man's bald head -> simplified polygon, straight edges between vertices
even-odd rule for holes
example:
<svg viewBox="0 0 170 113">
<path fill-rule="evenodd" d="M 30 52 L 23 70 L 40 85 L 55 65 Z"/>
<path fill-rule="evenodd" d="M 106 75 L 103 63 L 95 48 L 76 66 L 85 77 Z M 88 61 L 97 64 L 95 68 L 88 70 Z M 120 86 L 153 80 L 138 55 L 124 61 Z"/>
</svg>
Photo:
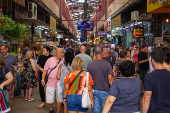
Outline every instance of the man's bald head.
<svg viewBox="0 0 170 113">
<path fill-rule="evenodd" d="M 98 46 L 94 48 L 94 52 L 96 56 L 99 55 L 103 56 L 102 55 L 103 51 L 103 48 L 99 46 Z"/>
<path fill-rule="evenodd" d="M 63 48 L 57 48 L 56 50 L 56 54 L 57 58 L 61 59 L 64 55 L 64 51 Z"/>
<path fill-rule="evenodd" d="M 83 53 L 87 52 L 86 51 L 86 46 L 82 45 L 80 48 L 80 52 Z"/>
</svg>

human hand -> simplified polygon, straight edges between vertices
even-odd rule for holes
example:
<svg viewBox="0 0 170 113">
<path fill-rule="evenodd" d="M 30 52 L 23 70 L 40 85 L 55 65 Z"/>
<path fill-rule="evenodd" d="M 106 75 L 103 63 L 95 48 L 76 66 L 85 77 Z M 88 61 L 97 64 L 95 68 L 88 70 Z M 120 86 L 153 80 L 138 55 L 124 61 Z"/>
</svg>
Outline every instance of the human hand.
<svg viewBox="0 0 170 113">
<path fill-rule="evenodd" d="M 14 69 L 16 71 L 17 70 L 17 66 L 11 65 Z"/>
<path fill-rule="evenodd" d="M 3 91 L 4 85 L 1 84 L 0 86 L 0 90 L 1 88 Z"/>
<path fill-rule="evenodd" d="M 94 104 L 93 100 L 91 103 L 91 110 L 93 108 Z"/>
<path fill-rule="evenodd" d="M 67 105 L 66 99 L 63 99 L 63 102 L 64 106 L 68 106 Z"/>
<path fill-rule="evenodd" d="M 45 81 L 41 81 L 41 84 L 44 88 L 45 84 Z"/>
</svg>

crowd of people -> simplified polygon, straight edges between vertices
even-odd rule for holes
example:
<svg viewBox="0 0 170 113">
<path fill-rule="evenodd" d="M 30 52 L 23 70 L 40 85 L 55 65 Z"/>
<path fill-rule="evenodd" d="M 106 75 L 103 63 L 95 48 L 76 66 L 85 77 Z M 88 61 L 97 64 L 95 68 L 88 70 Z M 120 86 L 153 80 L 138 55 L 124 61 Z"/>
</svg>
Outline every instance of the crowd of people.
<svg viewBox="0 0 170 113">
<path fill-rule="evenodd" d="M 63 108 L 64 113 L 84 113 L 88 111 L 88 108 L 82 107 L 82 96 L 86 87 L 88 87 L 89 97 L 91 101 L 91 113 L 140 113 L 142 110 L 142 113 L 170 113 L 170 90 L 168 87 L 170 84 L 170 49 L 168 43 L 164 43 L 161 47 L 156 47 L 152 50 L 148 49 L 148 45 L 144 44 L 140 47 L 136 45 L 123 50 L 121 46 L 113 44 L 107 47 L 97 45 L 88 49 L 86 45 L 80 45 L 80 49 L 72 48 L 69 43 L 65 48 L 60 48 L 54 49 L 53 45 L 43 47 L 42 51 L 42 55 L 39 55 L 36 48 L 30 49 L 28 45 L 25 46 L 23 53 L 16 56 L 8 53 L 8 47 L 5 43 L 0 45 L 1 54 L 0 57 L 0 89 L 2 89 L 5 96 L 5 100 L 9 103 L 10 107 L 7 112 L 10 113 L 10 109 L 12 109 L 12 105 L 14 94 L 14 87 L 15 81 L 14 73 L 16 72 L 18 96 L 21 97 L 25 96 L 25 101 L 33 101 L 34 99 L 32 95 L 33 88 L 39 86 L 39 92 L 42 102 L 37 108 L 44 108 L 48 103 L 49 113 L 54 113 L 53 104 L 56 100 L 57 104 L 57 113 Z M 34 60 L 34 59 L 38 60 L 36 66 Z M 24 94 L 21 93 L 21 89 L 24 89 Z M 87 80 L 87 75 L 89 79 Z"/>
</svg>

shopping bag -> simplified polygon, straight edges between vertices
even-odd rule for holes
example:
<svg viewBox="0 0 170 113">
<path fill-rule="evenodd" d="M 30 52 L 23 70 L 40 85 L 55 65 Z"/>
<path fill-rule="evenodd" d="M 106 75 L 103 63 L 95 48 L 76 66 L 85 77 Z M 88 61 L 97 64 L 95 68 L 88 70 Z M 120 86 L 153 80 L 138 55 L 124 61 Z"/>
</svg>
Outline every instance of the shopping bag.
<svg viewBox="0 0 170 113">
<path fill-rule="evenodd" d="M 85 86 L 84 91 L 82 95 L 82 108 L 90 108 L 91 106 L 91 101 L 89 95 L 88 89 L 89 81 L 89 72 L 86 72 L 87 77 L 86 78 L 86 88 Z"/>
</svg>

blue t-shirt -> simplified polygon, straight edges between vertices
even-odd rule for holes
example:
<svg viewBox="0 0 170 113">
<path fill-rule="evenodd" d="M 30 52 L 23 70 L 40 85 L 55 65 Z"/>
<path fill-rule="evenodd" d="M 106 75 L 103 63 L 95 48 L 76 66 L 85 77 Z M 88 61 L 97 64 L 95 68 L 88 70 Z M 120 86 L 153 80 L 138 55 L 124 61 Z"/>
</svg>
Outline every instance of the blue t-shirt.
<svg viewBox="0 0 170 113">
<path fill-rule="evenodd" d="M 128 113 L 139 112 L 140 110 L 140 101 L 142 90 L 142 84 L 141 80 L 140 80 L 137 78 L 122 78 L 120 79 L 116 79 L 113 83 L 110 89 L 109 94 L 110 95 L 116 97 L 116 99 L 110 110 L 110 113 Z"/>
<path fill-rule="evenodd" d="M 3 72 L 3 67 L 1 67 L 0 70 L 0 84 L 2 84 L 5 78 Z M 5 75 L 9 72 L 9 69 L 6 67 L 4 67 Z M 7 89 L 5 88 L 5 86 L 3 90 Z"/>
<path fill-rule="evenodd" d="M 149 113 L 170 113 L 170 72 L 168 70 L 164 69 L 160 70 L 156 70 L 146 75 L 145 79 L 144 88 L 145 91 L 152 91 L 151 101 L 150 102 L 150 106 L 148 112 Z"/>
</svg>

